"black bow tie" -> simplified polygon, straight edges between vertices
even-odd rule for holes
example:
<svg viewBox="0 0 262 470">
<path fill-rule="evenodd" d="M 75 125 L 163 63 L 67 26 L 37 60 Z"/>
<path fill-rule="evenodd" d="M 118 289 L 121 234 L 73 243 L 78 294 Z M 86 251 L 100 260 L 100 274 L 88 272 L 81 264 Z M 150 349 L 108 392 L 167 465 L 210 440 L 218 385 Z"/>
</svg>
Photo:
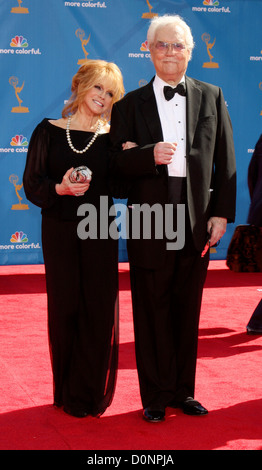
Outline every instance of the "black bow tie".
<svg viewBox="0 0 262 470">
<path fill-rule="evenodd" d="M 184 84 L 180 82 L 176 88 L 173 88 L 169 86 L 164 86 L 164 95 L 166 100 L 168 101 L 172 99 L 176 92 L 182 96 L 186 96 L 186 89 Z"/>
</svg>

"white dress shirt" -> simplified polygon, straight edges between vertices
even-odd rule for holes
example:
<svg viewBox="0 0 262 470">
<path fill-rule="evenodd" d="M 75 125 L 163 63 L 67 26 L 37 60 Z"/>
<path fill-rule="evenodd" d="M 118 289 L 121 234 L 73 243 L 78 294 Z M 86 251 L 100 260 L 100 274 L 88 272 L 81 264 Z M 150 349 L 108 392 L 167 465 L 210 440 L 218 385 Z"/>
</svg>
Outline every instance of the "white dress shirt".
<svg viewBox="0 0 262 470">
<path fill-rule="evenodd" d="M 174 97 L 169 101 L 166 101 L 163 90 L 164 86 L 168 86 L 168 83 L 165 82 L 156 75 L 153 83 L 153 87 L 155 95 L 162 128 L 164 142 L 168 142 L 177 143 L 176 151 L 175 151 L 172 163 L 167 166 L 169 176 L 173 176 L 186 177 L 186 97 L 175 93 Z M 185 81 L 183 76 L 181 83 Z"/>
</svg>

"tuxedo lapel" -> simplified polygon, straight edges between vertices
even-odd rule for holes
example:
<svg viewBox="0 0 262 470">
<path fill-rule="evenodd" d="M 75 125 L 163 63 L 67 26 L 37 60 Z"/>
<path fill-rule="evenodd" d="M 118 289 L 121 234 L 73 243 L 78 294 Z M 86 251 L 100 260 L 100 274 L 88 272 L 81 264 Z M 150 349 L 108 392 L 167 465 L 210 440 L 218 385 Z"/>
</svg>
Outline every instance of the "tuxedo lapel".
<svg viewBox="0 0 262 470">
<path fill-rule="evenodd" d="M 148 130 L 151 136 L 153 142 L 163 141 L 163 135 L 154 92 L 153 89 L 153 80 L 141 90 L 140 101 L 141 99 L 141 111 Z M 197 86 L 192 78 L 186 76 L 187 100 L 187 149 L 187 153 L 189 155 L 195 133 L 201 102 L 202 93 L 201 89 Z"/>
<path fill-rule="evenodd" d="M 193 140 L 195 133 L 201 102 L 202 92 L 200 88 L 198 88 L 194 82 L 194 80 L 186 76 L 187 101 L 186 103 L 187 125 L 187 155 L 189 155 L 192 146 Z"/>
<path fill-rule="evenodd" d="M 156 143 L 163 140 L 163 136 L 161 124 L 157 108 L 157 105 L 153 88 L 153 78 L 150 83 L 144 87 L 141 91 L 140 100 L 141 98 L 141 111 L 149 132 L 152 139 L 152 143 Z"/>
</svg>

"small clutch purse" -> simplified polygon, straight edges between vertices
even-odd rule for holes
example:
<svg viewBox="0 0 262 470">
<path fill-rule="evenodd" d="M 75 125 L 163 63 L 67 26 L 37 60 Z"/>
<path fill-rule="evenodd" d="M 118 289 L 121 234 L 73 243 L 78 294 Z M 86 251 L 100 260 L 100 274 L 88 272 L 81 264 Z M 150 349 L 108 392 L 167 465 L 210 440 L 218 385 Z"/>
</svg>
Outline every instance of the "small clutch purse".
<svg viewBox="0 0 262 470">
<path fill-rule="evenodd" d="M 88 167 L 84 166 L 79 166 L 73 170 L 69 178 L 71 183 L 84 183 L 88 181 L 91 181 L 92 177 L 92 172 Z"/>
</svg>

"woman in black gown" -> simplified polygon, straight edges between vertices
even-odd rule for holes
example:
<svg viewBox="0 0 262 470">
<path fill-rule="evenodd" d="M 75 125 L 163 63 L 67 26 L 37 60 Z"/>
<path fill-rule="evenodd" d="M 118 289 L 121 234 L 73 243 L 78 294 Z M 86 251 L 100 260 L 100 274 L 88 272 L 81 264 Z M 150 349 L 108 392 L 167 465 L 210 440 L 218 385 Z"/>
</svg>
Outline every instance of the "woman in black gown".
<svg viewBox="0 0 262 470">
<path fill-rule="evenodd" d="M 108 212 L 114 203 L 108 187 L 108 164 L 109 128 L 108 123 L 113 103 L 123 95 L 124 90 L 121 72 L 115 64 L 97 60 L 88 60 L 78 71 L 72 81 L 72 96 L 62 113 L 62 118 L 55 120 L 44 119 L 35 129 L 30 141 L 23 180 L 26 196 L 32 203 L 42 208 L 42 242 L 45 267 L 48 305 L 48 329 L 54 388 L 54 405 L 63 407 L 65 412 L 78 417 L 93 416 L 100 416 L 111 403 L 115 389 L 118 355 L 118 247 L 117 240 L 100 234 L 99 221 L 107 220 L 108 214 L 104 213 L 105 204 L 101 206 L 101 198 L 108 203 Z M 78 236 L 77 230 L 81 217 L 77 216 L 78 208 L 85 203 L 94 208 L 97 216 L 89 223 L 97 226 L 88 227 L 90 233 L 84 237 Z M 92 179 L 84 182 L 70 182 L 70 175 L 75 167 L 86 165 L 92 172 Z M 110 216 L 108 225 L 115 223 Z"/>
</svg>

